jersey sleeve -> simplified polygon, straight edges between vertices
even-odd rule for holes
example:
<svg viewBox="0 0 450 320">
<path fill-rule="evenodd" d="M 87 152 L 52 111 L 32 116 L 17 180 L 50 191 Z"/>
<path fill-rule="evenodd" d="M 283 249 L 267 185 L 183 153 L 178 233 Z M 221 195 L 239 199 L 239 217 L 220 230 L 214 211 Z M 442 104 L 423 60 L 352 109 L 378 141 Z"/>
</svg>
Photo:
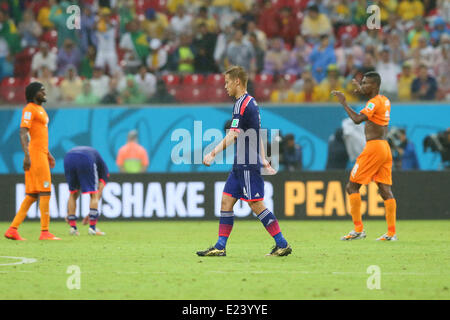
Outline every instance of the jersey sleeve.
<svg viewBox="0 0 450 320">
<path fill-rule="evenodd" d="M 32 109 L 28 107 L 26 107 L 23 109 L 20 127 L 23 128 L 31 128 L 34 117 L 34 114 Z"/>
<path fill-rule="evenodd" d="M 367 103 L 364 109 L 361 110 L 360 113 L 366 115 L 369 120 L 373 117 L 376 111 L 377 107 L 378 107 L 377 102 L 375 99 L 370 99 Z"/>
</svg>

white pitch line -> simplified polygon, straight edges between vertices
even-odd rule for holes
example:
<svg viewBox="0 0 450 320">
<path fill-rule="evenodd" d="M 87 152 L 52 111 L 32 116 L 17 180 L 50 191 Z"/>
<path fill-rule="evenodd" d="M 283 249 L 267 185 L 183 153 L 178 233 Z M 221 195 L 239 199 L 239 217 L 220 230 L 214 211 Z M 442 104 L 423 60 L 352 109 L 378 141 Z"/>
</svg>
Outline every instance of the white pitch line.
<svg viewBox="0 0 450 320">
<path fill-rule="evenodd" d="M 0 258 L 13 259 L 19 260 L 21 261 L 11 263 L 1 264 L 0 265 L 1 266 L 18 265 L 23 264 L 27 264 L 34 263 L 38 260 L 33 258 L 20 257 L 2 256 L 0 256 Z"/>
</svg>

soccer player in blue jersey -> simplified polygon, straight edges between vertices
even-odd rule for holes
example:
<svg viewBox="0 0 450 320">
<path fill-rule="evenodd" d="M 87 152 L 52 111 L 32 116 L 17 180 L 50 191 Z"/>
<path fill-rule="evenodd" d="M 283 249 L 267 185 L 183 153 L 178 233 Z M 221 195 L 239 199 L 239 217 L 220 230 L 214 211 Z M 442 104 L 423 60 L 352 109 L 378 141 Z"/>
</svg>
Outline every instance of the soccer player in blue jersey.
<svg viewBox="0 0 450 320">
<path fill-rule="evenodd" d="M 106 234 L 99 230 L 96 226 L 99 214 L 98 209 L 98 202 L 100 201 L 102 192 L 109 176 L 109 172 L 106 164 L 98 152 L 94 148 L 86 146 L 78 146 L 68 151 L 64 158 L 64 168 L 65 176 L 69 186 L 70 195 L 68 202 L 68 213 L 67 220 L 70 226 L 70 235 L 79 235 L 76 223 L 76 203 L 81 191 L 84 194 L 90 194 L 89 229 L 88 234 L 93 235 L 102 236 Z"/>
<path fill-rule="evenodd" d="M 234 223 L 234 217 L 233 208 L 238 199 L 246 201 L 275 241 L 275 245 L 267 256 L 287 256 L 293 251 L 283 236 L 276 217 L 264 204 L 264 181 L 261 175 L 262 166 L 272 175 L 276 172 L 265 158 L 264 148 L 261 142 L 260 133 L 261 124 L 258 106 L 254 98 L 247 93 L 247 87 L 248 75 L 241 66 L 232 66 L 225 73 L 225 88 L 228 94 L 236 99 L 233 112 L 231 127 L 226 136 L 203 160 L 203 165 L 210 166 L 216 156 L 237 140 L 235 151 L 235 156 L 233 168 L 226 182 L 222 196 L 221 213 L 219 224 L 219 235 L 217 243 L 213 246 L 203 251 L 197 251 L 198 256 L 226 256 L 226 244 Z"/>
</svg>

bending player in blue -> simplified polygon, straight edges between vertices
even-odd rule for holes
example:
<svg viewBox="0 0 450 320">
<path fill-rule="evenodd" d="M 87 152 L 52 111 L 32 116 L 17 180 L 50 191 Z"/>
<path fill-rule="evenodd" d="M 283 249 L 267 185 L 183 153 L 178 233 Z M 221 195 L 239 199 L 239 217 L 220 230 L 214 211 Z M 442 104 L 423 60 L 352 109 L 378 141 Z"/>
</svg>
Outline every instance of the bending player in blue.
<svg viewBox="0 0 450 320">
<path fill-rule="evenodd" d="M 264 149 L 260 139 L 260 130 L 261 124 L 259 110 L 254 98 L 247 93 L 247 86 L 248 76 L 243 68 L 239 66 L 234 66 L 225 71 L 225 88 L 230 96 L 235 97 L 237 100 L 234 106 L 231 127 L 225 138 L 215 147 L 213 151 L 204 157 L 203 164 L 210 166 L 216 156 L 237 140 L 234 164 L 225 185 L 222 197 L 221 210 L 219 225 L 219 237 L 217 243 L 212 247 L 206 250 L 197 252 L 197 256 L 226 256 L 226 244 L 234 223 L 234 215 L 233 208 L 238 199 L 246 201 L 257 216 L 276 243 L 268 256 L 288 256 L 293 250 L 283 236 L 275 215 L 264 205 L 264 181 L 261 175 L 261 170 L 263 166 L 269 173 L 274 174 L 274 170 L 265 158 Z"/>
<path fill-rule="evenodd" d="M 98 204 L 101 198 L 102 192 L 109 176 L 108 168 L 99 153 L 94 148 L 86 146 L 79 146 L 68 151 L 64 158 L 64 169 L 65 175 L 69 188 L 70 194 L 67 207 L 68 211 L 67 221 L 70 226 L 70 235 L 79 235 L 76 223 L 77 218 L 75 214 L 76 210 L 77 200 L 80 194 L 80 189 L 83 194 L 90 194 L 90 209 L 88 217 L 90 223 L 88 234 L 93 235 L 102 236 L 106 234 L 100 231 L 96 226 L 99 215 L 98 208 Z"/>
</svg>

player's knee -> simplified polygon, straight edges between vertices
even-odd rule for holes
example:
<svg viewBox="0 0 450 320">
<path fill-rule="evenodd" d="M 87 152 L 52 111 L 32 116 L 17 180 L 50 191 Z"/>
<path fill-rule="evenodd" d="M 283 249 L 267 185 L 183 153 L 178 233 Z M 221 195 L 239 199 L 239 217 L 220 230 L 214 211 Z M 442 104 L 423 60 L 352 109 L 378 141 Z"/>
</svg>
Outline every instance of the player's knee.
<svg viewBox="0 0 450 320">
<path fill-rule="evenodd" d="M 348 184 L 347 182 L 346 188 L 346 192 L 349 194 L 351 194 L 359 192 L 359 186 L 354 184 L 350 182 Z"/>
</svg>

